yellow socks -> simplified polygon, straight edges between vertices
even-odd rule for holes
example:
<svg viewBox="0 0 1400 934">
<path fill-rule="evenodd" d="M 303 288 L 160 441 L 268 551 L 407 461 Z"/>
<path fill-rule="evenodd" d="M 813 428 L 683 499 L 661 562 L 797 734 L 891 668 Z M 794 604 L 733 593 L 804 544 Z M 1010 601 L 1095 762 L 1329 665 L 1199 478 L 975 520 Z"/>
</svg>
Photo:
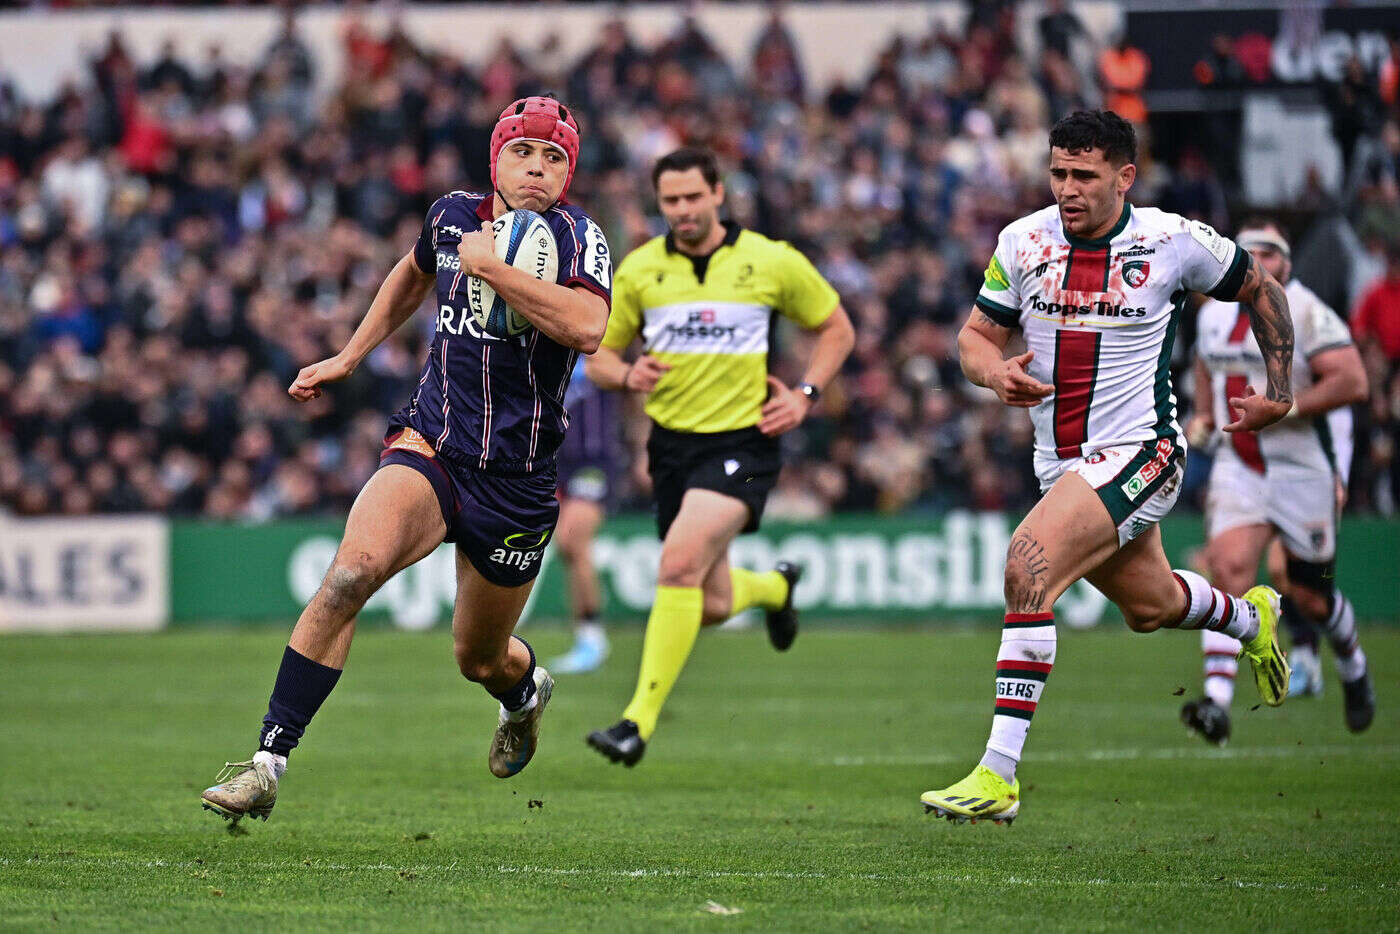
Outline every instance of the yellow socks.
<svg viewBox="0 0 1400 934">
<path fill-rule="evenodd" d="M 703 596 L 701 588 L 658 586 L 654 605 L 647 621 L 638 682 L 634 696 L 622 716 L 637 723 L 640 735 L 645 740 L 650 739 L 662 706 L 679 676 L 692 649 L 701 625 Z"/>
<path fill-rule="evenodd" d="M 733 601 L 730 615 L 736 615 L 745 610 L 755 606 L 768 610 L 779 610 L 788 597 L 789 586 L 786 579 L 775 570 L 760 573 L 741 568 L 731 568 L 730 572 Z"/>
</svg>

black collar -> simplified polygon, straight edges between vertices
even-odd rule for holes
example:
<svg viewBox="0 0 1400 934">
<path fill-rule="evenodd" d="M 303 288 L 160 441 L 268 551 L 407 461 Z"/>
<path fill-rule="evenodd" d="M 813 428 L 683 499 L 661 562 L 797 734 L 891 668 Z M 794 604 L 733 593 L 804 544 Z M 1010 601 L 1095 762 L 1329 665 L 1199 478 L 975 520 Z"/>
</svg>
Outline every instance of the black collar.
<svg viewBox="0 0 1400 934">
<path fill-rule="evenodd" d="M 702 255 L 681 254 L 691 261 L 697 281 L 703 285 L 710 261 L 714 254 L 722 247 L 736 243 L 743 229 L 740 225 L 733 221 L 724 221 L 725 235 L 719 246 L 709 253 Z M 665 242 L 668 253 L 679 253 L 676 247 L 673 233 L 668 233 Z"/>
</svg>

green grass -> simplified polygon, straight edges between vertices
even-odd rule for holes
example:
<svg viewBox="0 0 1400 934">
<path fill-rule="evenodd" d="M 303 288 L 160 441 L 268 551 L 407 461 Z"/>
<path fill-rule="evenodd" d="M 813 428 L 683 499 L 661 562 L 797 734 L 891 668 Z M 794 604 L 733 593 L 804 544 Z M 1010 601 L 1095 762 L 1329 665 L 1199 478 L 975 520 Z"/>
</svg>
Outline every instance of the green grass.
<svg viewBox="0 0 1400 934">
<path fill-rule="evenodd" d="M 1394 930 L 1400 922 L 1400 845 L 1395 671 L 1400 668 L 1400 629 L 1365 630 L 1382 713 L 1362 738 L 1345 733 L 1335 675 L 1324 698 L 1255 711 L 1253 683 L 1242 682 L 1232 746 L 1218 752 L 1188 738 L 1177 722 L 1178 688 L 1198 689 L 1198 649 L 1195 635 L 1066 631 L 1021 771 L 1025 804 L 1015 826 L 951 825 L 922 815 L 917 795 L 963 776 L 979 756 L 989 722 L 995 630 L 809 631 L 786 657 L 771 653 L 760 631 L 704 635 L 642 764 L 631 771 L 607 764 L 581 742 L 587 729 L 612 723 L 630 692 L 641 640 L 635 631 L 620 635 L 606 672 L 559 680 L 536 761 L 513 781 L 492 779 L 485 763 L 495 704 L 455 675 L 448 636 L 366 631 L 357 639 L 348 672 L 295 755 L 272 820 L 231 833 L 197 802 L 221 762 L 249 755 L 285 635 L 271 630 L 0 639 L 0 928 L 274 929 L 945 930 Z M 537 628 L 531 634 L 543 658 L 564 647 L 564 630 Z M 709 900 L 743 912 L 725 917 L 701 910 Z"/>
</svg>

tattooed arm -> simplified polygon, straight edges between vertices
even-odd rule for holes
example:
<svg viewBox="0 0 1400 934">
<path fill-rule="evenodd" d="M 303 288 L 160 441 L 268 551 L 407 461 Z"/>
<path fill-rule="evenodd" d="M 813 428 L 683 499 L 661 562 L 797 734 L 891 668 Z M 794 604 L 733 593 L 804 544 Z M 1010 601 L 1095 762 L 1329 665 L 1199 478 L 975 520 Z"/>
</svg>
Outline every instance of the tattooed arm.
<svg viewBox="0 0 1400 934">
<path fill-rule="evenodd" d="M 1222 428 L 1227 432 L 1256 431 L 1276 422 L 1288 415 L 1293 403 L 1291 375 L 1294 352 L 1293 324 L 1283 287 L 1248 254 L 1248 263 L 1244 282 L 1235 298 L 1247 310 L 1253 331 L 1264 358 L 1267 374 L 1267 388 L 1261 396 L 1252 386 L 1246 388 L 1244 397 L 1228 399 L 1228 403 L 1237 420 Z"/>
<path fill-rule="evenodd" d="M 1012 333 L 1011 329 L 998 324 L 980 308 L 974 308 L 968 320 L 959 333 L 958 342 L 961 368 L 968 379 L 977 385 L 992 389 L 1005 404 L 1016 407 L 1031 408 L 1054 391 L 1054 387 L 1040 382 L 1029 376 L 1025 369 L 1035 355 L 1031 351 L 1005 360 L 1003 354 Z"/>
</svg>

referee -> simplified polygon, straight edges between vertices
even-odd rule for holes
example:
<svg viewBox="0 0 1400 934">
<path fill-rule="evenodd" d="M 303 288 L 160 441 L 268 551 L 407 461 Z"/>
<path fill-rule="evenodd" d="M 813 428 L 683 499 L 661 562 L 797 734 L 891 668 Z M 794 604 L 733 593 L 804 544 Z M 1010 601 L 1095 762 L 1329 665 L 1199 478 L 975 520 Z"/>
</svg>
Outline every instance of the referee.
<svg viewBox="0 0 1400 934">
<path fill-rule="evenodd" d="M 647 452 L 662 548 L 655 601 L 648 619 L 636 692 L 617 725 L 590 733 L 588 743 L 611 760 L 631 766 L 641 759 L 662 707 L 690 653 L 701 625 L 717 624 L 750 607 L 764 607 L 771 641 L 779 651 L 789 648 L 798 628 L 791 595 L 802 569 L 784 562 L 764 574 L 728 566 L 727 547 L 739 533 L 755 531 L 781 466 L 778 436 L 800 424 L 854 346 L 854 331 L 835 291 L 797 249 L 718 218 L 725 191 L 712 153 L 686 147 L 661 158 L 651 173 L 658 203 L 671 231 L 631 252 L 616 270 L 611 317 L 600 349 L 586 363 L 588 377 L 601 388 L 646 393 L 645 411 L 653 422 Z M 768 353 L 774 312 L 815 333 L 815 345 L 802 383 L 794 390 L 768 374 Z M 621 354 L 640 336 L 643 354 L 629 366 Z"/>
</svg>

